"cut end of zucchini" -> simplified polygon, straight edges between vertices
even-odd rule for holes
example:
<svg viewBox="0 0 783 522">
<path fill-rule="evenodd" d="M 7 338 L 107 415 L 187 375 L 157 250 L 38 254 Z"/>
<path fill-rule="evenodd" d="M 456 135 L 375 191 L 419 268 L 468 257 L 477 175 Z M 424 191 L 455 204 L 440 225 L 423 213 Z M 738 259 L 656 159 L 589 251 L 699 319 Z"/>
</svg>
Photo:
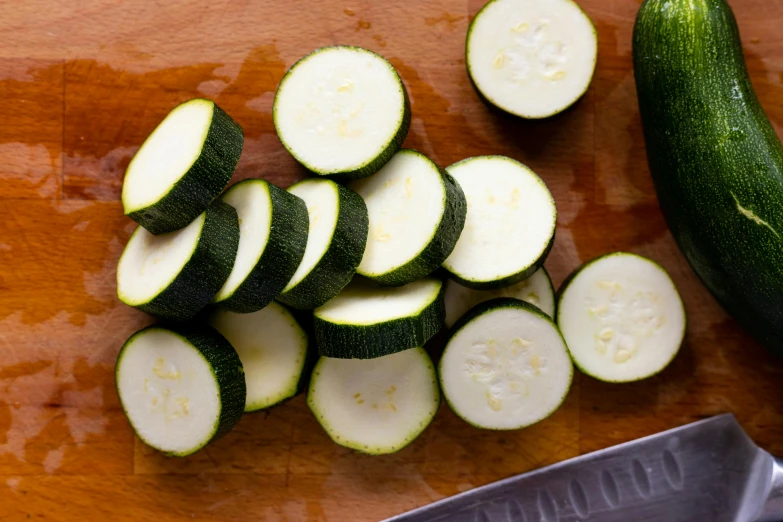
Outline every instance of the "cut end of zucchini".
<svg viewBox="0 0 783 522">
<path fill-rule="evenodd" d="M 551 116 L 565 110 L 585 93 L 593 76 L 597 54 L 597 37 L 594 24 L 573 0 L 492 0 L 481 9 L 469 27 L 466 48 L 466 61 L 469 74 L 476 88 L 489 103 L 516 116 L 533 119 Z"/>
<path fill-rule="evenodd" d="M 328 180 L 309 179 L 293 185 L 289 189 L 290 193 L 301 198 L 306 203 L 309 220 L 309 233 L 304 256 L 293 276 L 283 291 L 288 292 L 310 274 L 330 247 L 338 221 L 340 206 L 339 188 L 336 183 Z"/>
<path fill-rule="evenodd" d="M 215 334 L 215 338 L 208 334 L 195 340 L 174 331 L 159 327 L 150 327 L 134 334 L 123 347 L 118 358 L 116 370 L 116 384 L 123 410 L 139 438 L 151 447 L 175 456 L 184 456 L 199 450 L 234 426 L 241 415 L 244 398 L 244 379 L 239 361 L 228 343 Z"/>
<path fill-rule="evenodd" d="M 132 235 L 119 261 L 117 271 L 117 291 L 121 301 L 130 306 L 140 306 L 150 302 L 172 284 L 192 257 L 197 247 L 206 219 L 206 213 L 203 213 L 183 229 L 177 231 L 155 236 L 139 225 Z"/>
<path fill-rule="evenodd" d="M 308 351 L 308 336 L 290 312 L 283 305 L 272 302 L 263 309 L 253 313 L 242 314 L 221 310 L 214 313 L 210 318 L 210 324 L 224 336 L 236 350 L 243 365 L 246 380 L 247 394 L 245 405 L 245 412 L 257 411 L 271 407 L 297 394 Z"/>
<path fill-rule="evenodd" d="M 513 285 L 495 290 L 475 290 L 464 286 L 452 280 L 445 282 L 445 294 L 446 326 L 451 327 L 467 312 L 477 304 L 500 297 L 509 297 L 522 300 L 537 307 L 550 317 L 554 319 L 555 305 L 555 298 L 553 286 L 546 270 L 542 266 L 531 277 Z"/>
<path fill-rule="evenodd" d="M 569 278 L 559 298 L 557 320 L 576 365 L 587 374 L 597 379 L 612 382 L 636 381 L 657 374 L 671 362 L 682 344 L 686 327 L 686 317 L 682 301 L 670 277 L 660 265 L 643 257 L 627 253 L 613 253 L 591 261 Z"/>
<path fill-rule="evenodd" d="M 440 396 L 434 367 L 426 351 L 421 348 L 415 348 L 372 360 L 353 360 L 321 358 L 315 367 L 308 392 L 308 405 L 320 423 L 335 443 L 364 453 L 379 455 L 398 451 L 416 439 L 432 421 L 440 405 Z"/>
<path fill-rule="evenodd" d="M 439 366 L 440 381 L 446 401 L 457 415 L 476 427 L 499 430 L 518 429 L 539 422 L 553 413 L 565 399 L 573 379 L 573 367 L 564 341 L 554 323 L 538 309 L 516 299 L 500 298 L 477 305 L 458 325 L 447 344 Z"/>
<path fill-rule="evenodd" d="M 466 197 L 468 209 L 463 231 L 453 251 L 442 265 L 463 285 L 483 290 L 507 286 L 528 277 L 542 265 L 553 243 L 557 215 L 554 199 L 544 183 L 532 170 L 515 160 L 501 156 L 484 156 L 466 159 L 451 166 L 446 169 L 459 184 Z"/>
<path fill-rule="evenodd" d="M 377 171 L 399 148 L 407 132 L 410 120 L 407 97 L 403 83 L 394 68 L 380 55 L 358 47 L 336 46 L 318 49 L 299 60 L 283 78 L 276 94 L 273 111 L 275 127 L 283 144 L 296 159 L 311 171 L 323 175 L 343 175 L 362 177 Z"/>
</svg>

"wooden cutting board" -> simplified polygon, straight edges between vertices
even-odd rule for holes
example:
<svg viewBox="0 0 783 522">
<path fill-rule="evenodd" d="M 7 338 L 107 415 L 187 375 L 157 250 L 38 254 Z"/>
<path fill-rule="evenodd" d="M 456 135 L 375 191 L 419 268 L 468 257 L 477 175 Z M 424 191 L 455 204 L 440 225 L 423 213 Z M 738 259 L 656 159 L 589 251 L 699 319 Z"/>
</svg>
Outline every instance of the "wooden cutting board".
<svg viewBox="0 0 783 522">
<path fill-rule="evenodd" d="M 771 357 L 729 318 L 695 278 L 668 233 L 648 174 L 631 67 L 631 29 L 640 0 L 580 0 L 599 33 L 599 65 L 589 92 L 571 111 L 544 122 L 526 122 L 493 114 L 476 98 L 465 72 L 463 48 L 467 25 L 483 1 L 375 2 L 368 0 L 311 0 L 307 1 L 197 0 L 113 2 L 40 0 L 0 2 L 0 520 L 335 520 L 376 520 L 514 474 L 722 412 L 734 412 L 753 438 L 771 451 L 783 454 L 783 361 Z M 269 413 L 245 416 L 235 431 L 201 453 L 186 459 L 167 459 L 137 442 L 120 410 L 114 387 L 113 364 L 122 341 L 151 319 L 120 304 L 115 295 L 115 263 L 133 227 L 118 201 L 124 168 L 144 138 L 175 104 L 197 95 L 213 98 L 245 128 L 245 146 L 235 180 L 258 175 L 284 187 L 305 175 L 275 137 L 270 110 L 275 87 L 286 69 L 300 56 L 318 46 L 338 43 L 361 45 L 382 53 L 396 66 L 410 91 L 414 119 L 406 145 L 420 150 L 444 166 L 474 154 L 506 154 L 531 166 L 549 185 L 559 209 L 557 240 L 546 265 L 557 285 L 581 262 L 609 251 L 628 250 L 651 257 L 668 269 L 681 290 L 690 319 L 687 341 L 674 363 L 659 376 L 637 384 L 609 385 L 579 375 L 565 405 L 551 418 L 522 432 L 489 432 L 469 427 L 443 406 L 432 426 L 411 446 L 393 456 L 365 457 L 331 444 L 300 397 Z M 776 125 L 783 126 L 783 0 L 733 0 L 753 81 L 763 105 Z"/>
</svg>

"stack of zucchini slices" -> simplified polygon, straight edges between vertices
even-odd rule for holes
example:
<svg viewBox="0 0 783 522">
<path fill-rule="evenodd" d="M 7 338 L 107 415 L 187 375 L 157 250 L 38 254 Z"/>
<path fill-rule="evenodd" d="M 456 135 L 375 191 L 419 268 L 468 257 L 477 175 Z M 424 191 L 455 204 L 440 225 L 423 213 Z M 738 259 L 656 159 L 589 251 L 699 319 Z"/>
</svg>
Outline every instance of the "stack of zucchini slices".
<svg viewBox="0 0 783 522">
<path fill-rule="evenodd" d="M 543 264 L 553 244 L 557 214 L 553 198 L 543 181 L 525 165 L 501 155 L 469 158 L 444 169 L 418 151 L 401 148 L 411 122 L 409 99 L 398 73 L 383 57 L 361 48 L 340 46 L 318 49 L 298 61 L 283 78 L 273 104 L 274 125 L 284 147 L 314 175 L 284 190 L 262 179 L 244 179 L 227 188 L 242 151 L 243 131 L 228 115 L 210 100 L 194 99 L 177 106 L 150 135 L 128 166 L 121 196 L 125 213 L 139 224 L 129 240 L 117 267 L 117 290 L 120 301 L 157 317 L 163 322 L 137 332 L 122 347 L 116 365 L 117 390 L 126 415 L 141 441 L 170 455 L 188 456 L 229 431 L 245 412 L 263 411 L 307 390 L 307 405 L 335 443 L 370 455 L 396 452 L 411 442 L 432 422 L 443 397 L 457 415 L 476 427 L 513 430 L 543 420 L 564 401 L 573 379 L 572 357 L 584 370 L 607 380 L 633 380 L 661 369 L 675 354 L 684 328 L 684 314 L 662 314 L 681 301 L 665 272 L 639 257 L 613 257 L 587 266 L 561 294 L 558 314 L 553 286 Z M 424 346 L 447 325 L 451 329 L 437 368 Z"/>
<path fill-rule="evenodd" d="M 284 190 L 261 179 L 245 179 L 224 190 L 234 172 L 243 144 L 243 130 L 213 102 L 196 98 L 175 108 L 152 133 L 129 164 L 123 188 L 124 212 L 139 224 L 121 256 L 116 276 L 119 299 L 164 321 L 134 334 L 122 348 L 116 367 L 117 388 L 124 411 L 141 440 L 170 455 L 189 455 L 230 430 L 244 413 L 270 408 L 307 389 L 307 403 L 330 437 L 339 444 L 369 454 L 396 452 L 416 438 L 433 419 L 441 401 L 437 370 L 423 345 L 474 305 L 502 294 L 507 299 L 482 313 L 490 318 L 503 309 L 549 326 L 555 300 L 548 276 L 541 266 L 554 238 L 555 202 L 539 178 L 523 165 L 504 157 L 474 158 L 445 169 L 417 151 L 401 148 L 410 124 L 410 107 L 405 87 L 395 69 L 381 56 L 361 48 L 337 46 L 317 50 L 298 61 L 283 78 L 274 103 L 274 123 L 283 145 L 315 175 Z M 471 423 L 495 427 L 484 415 L 485 406 L 463 405 L 449 384 L 459 375 L 477 384 L 476 390 L 460 392 L 469 403 L 493 395 L 497 377 L 472 373 L 475 339 L 466 344 L 455 332 L 443 361 L 456 361 L 455 370 L 442 362 L 440 379 L 448 401 Z M 542 372 L 561 372 L 561 381 L 570 383 L 570 371 L 562 372 L 561 336 L 542 333 L 541 346 Z M 289 308 L 312 311 L 312 331 L 320 358 L 316 358 L 309 336 Z M 489 329 L 479 321 L 461 329 L 481 338 L 495 335 L 491 319 Z M 522 425 L 542 416 L 534 411 L 506 428 Z M 563 396 L 561 389 L 546 404 L 552 409 Z M 451 273 L 448 284 L 434 274 Z M 507 401 L 506 410 L 526 405 Z"/>
<path fill-rule="evenodd" d="M 243 130 L 222 110 L 210 100 L 194 99 L 177 106 L 155 129 L 128 165 L 121 197 L 125 213 L 139 224 L 127 243 L 117 267 L 117 289 L 119 300 L 159 318 L 163 322 L 135 333 L 121 349 L 116 366 L 117 389 L 123 409 L 140 439 L 160 451 L 179 456 L 191 454 L 232 429 L 244 413 L 266 409 L 295 395 L 303 388 L 310 351 L 309 336 L 287 308 L 274 302 L 306 259 L 310 234 L 310 220 L 306 200 L 260 179 L 245 179 L 224 190 L 233 175 L 243 144 Z M 364 249 L 364 240 L 349 246 L 357 262 L 345 263 L 335 269 L 347 284 Z"/>
</svg>

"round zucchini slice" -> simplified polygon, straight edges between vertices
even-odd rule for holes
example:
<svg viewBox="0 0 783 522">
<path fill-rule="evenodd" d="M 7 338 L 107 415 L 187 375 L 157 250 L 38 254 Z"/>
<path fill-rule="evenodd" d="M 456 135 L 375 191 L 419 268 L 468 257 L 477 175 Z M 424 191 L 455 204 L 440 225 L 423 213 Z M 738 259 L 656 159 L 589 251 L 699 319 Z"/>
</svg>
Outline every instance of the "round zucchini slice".
<svg viewBox="0 0 783 522">
<path fill-rule="evenodd" d="M 117 295 L 123 303 L 164 319 L 185 320 L 192 318 L 196 313 L 209 304 L 228 278 L 235 260 L 239 242 L 239 225 L 236 210 L 220 200 L 216 200 L 199 216 L 183 229 L 159 235 L 153 235 L 140 225 L 132 234 L 119 261 L 117 269 Z"/>
<path fill-rule="evenodd" d="M 309 232 L 304 256 L 296 271 L 277 300 L 296 309 L 312 309 L 322 305 L 338 294 L 351 280 L 359 264 L 366 245 L 368 226 L 368 216 L 364 201 L 353 191 L 328 179 L 307 179 L 291 186 L 288 191 L 305 201 L 309 217 Z"/>
<path fill-rule="evenodd" d="M 565 399 L 573 380 L 573 366 L 564 340 L 554 322 L 539 309 L 521 300 L 510 298 L 497 298 L 477 305 L 455 325 L 439 364 L 439 375 L 444 397 L 453 411 L 467 422 L 477 427 L 498 430 L 518 429 L 537 423 L 555 412 Z"/>
<path fill-rule="evenodd" d="M 585 373 L 597 379 L 612 382 L 626 382 L 639 380 L 657 374 L 671 362 L 678 352 L 684 338 L 686 327 L 686 314 L 680 295 L 668 274 L 660 265 L 646 258 L 634 254 L 619 252 L 600 257 L 587 263 L 568 278 L 559 293 L 557 320 L 576 366 Z"/>
<path fill-rule="evenodd" d="M 213 301 L 225 308 L 236 312 L 247 313 L 262 309 L 281 293 L 299 266 L 306 248 L 309 225 L 307 208 L 301 199 L 261 179 L 248 179 L 235 184 L 224 193 L 221 199 L 236 209 L 238 215 L 240 232 L 239 247 L 232 271 Z"/>
<path fill-rule="evenodd" d="M 466 62 L 469 75 L 480 96 L 489 104 L 513 115 L 530 119 L 545 118 L 561 112 L 575 103 L 587 90 L 595 70 L 597 55 L 597 34 L 593 23 L 573 0 L 492 0 L 481 9 L 469 26 L 466 45 Z"/>
<path fill-rule="evenodd" d="M 377 53 L 358 47 L 334 46 L 318 49 L 298 60 L 282 79 L 276 94 L 273 107 L 274 124 L 279 137 L 285 147 L 300 163 L 316 174 L 353 178 L 366 177 L 379 170 L 399 149 L 407 134 L 410 124 L 410 105 L 404 85 L 393 66 Z"/>
<path fill-rule="evenodd" d="M 125 214 L 155 235 L 184 228 L 202 213 L 230 181 L 242 151 L 244 138 L 242 128 L 211 100 L 197 98 L 175 107 L 145 141 L 128 165 L 122 187 L 122 201 Z"/>
<path fill-rule="evenodd" d="M 261 310 L 251 313 L 236 313 L 225 310 L 218 310 L 210 316 L 209 323 L 231 343 L 243 364 L 247 388 L 247 395 L 245 403 L 245 412 L 259 411 L 276 405 L 294 396 L 299 392 L 305 366 L 308 359 L 309 341 L 307 334 L 288 310 L 283 305 L 273 302 Z"/>
<path fill-rule="evenodd" d="M 467 218 L 461 235 L 454 249 L 442 266 L 462 285 L 479 290 L 497 289 L 514 284 L 531 276 L 544 262 L 553 244 L 557 214 L 554 199 L 544 183 L 532 170 L 515 160 L 502 156 L 484 156 L 466 159 L 451 166 L 446 169 L 461 186 L 468 204 Z"/>
<path fill-rule="evenodd" d="M 453 250 L 464 225 L 467 206 L 464 195 L 454 179 L 424 155 L 409 149 L 402 149 L 377 173 L 370 177 L 352 182 L 349 186 L 363 198 L 367 206 L 369 215 L 369 232 L 366 248 L 357 272 L 384 285 L 400 286 L 425 277 L 437 269 Z"/>
<path fill-rule="evenodd" d="M 430 278 L 426 278 L 400 287 L 383 287 L 366 280 L 355 279 L 336 297 L 314 311 L 314 326 L 316 341 L 320 355 L 336 358 L 349 358 L 366 359 L 379 357 L 418 346 L 422 346 L 443 327 L 444 315 L 442 281 Z"/>
<path fill-rule="evenodd" d="M 440 396 L 434 367 L 426 351 L 421 348 L 414 348 L 371 360 L 350 360 L 321 357 L 315 367 L 310 383 L 307 402 L 314 415 L 333 441 L 338 444 L 364 453 L 376 455 L 394 453 L 414 441 L 432 421 L 439 407 Z"/>
<path fill-rule="evenodd" d="M 124 412 L 136 434 L 145 444 L 173 456 L 184 456 L 194 453 L 230 431 L 241 418 L 245 400 L 245 378 L 241 361 L 232 347 L 220 334 L 210 328 L 152 326 L 133 334 L 121 349 L 116 363 L 115 376 L 118 394 Z"/>
</svg>

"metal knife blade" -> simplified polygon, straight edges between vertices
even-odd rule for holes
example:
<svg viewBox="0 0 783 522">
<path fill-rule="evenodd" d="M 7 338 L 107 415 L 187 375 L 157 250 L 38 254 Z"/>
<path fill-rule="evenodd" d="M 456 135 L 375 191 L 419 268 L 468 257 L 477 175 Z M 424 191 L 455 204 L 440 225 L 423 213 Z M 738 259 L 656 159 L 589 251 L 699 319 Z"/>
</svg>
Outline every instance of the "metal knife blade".
<svg viewBox="0 0 783 522">
<path fill-rule="evenodd" d="M 487 485 L 391 518 L 385 522 L 496 522 L 572 522 L 589 521 L 612 522 L 754 522 L 783 521 L 783 463 L 753 443 L 731 414 L 711 418 L 661 433 L 565 461 L 554 465 Z"/>
</svg>

